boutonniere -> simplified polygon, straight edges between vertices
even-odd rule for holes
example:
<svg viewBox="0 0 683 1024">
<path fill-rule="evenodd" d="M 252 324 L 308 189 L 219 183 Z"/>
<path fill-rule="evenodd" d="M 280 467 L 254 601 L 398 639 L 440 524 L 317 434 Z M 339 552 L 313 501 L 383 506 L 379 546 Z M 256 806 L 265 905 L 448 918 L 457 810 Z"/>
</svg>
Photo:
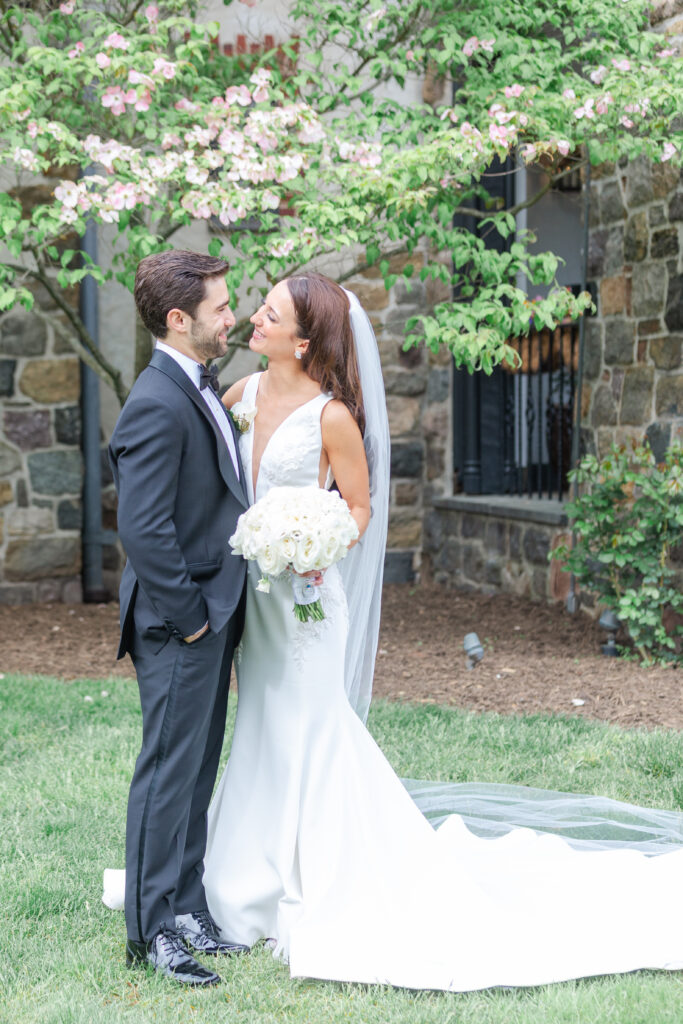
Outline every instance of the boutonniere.
<svg viewBox="0 0 683 1024">
<path fill-rule="evenodd" d="M 249 431 L 257 413 L 257 409 L 255 405 L 249 405 L 245 402 L 241 401 L 234 404 L 229 411 L 229 413 L 237 429 L 241 433 L 245 433 Z"/>
</svg>

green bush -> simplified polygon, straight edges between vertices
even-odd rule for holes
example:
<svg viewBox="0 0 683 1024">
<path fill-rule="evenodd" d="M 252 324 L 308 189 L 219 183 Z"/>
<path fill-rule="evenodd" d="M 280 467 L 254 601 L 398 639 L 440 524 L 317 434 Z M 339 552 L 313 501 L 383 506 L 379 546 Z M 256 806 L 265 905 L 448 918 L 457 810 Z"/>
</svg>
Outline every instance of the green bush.
<svg viewBox="0 0 683 1024">
<path fill-rule="evenodd" d="M 566 505 L 575 533 L 575 544 L 558 546 L 549 557 L 563 561 L 565 571 L 573 572 L 582 588 L 596 595 L 602 604 L 612 609 L 628 632 L 643 661 L 683 661 L 680 651 L 683 631 L 678 615 L 683 613 L 683 595 L 671 555 L 673 550 L 683 543 L 683 447 L 678 444 L 670 447 L 662 463 L 656 462 L 649 445 L 634 443 L 628 446 L 613 445 L 606 457 L 585 456 L 569 477 L 581 486 L 580 496 Z"/>
</svg>

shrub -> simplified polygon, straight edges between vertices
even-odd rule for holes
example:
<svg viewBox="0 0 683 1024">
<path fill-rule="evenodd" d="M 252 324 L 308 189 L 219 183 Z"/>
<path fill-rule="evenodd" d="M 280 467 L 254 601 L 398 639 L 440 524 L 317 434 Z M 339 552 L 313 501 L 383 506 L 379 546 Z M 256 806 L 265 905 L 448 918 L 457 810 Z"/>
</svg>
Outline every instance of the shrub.
<svg viewBox="0 0 683 1024">
<path fill-rule="evenodd" d="M 566 505 L 575 533 L 573 546 L 566 544 L 555 549 L 549 556 L 566 562 L 563 569 L 574 573 L 581 586 L 596 595 L 602 604 L 612 609 L 628 632 L 643 661 L 683 661 L 680 652 L 683 629 L 679 617 L 683 612 L 683 595 L 672 560 L 672 552 L 683 543 L 683 447 L 677 444 L 671 447 L 658 465 L 648 444 L 633 443 L 626 446 L 613 445 L 606 457 L 585 456 L 569 476 L 581 486 L 581 496 Z"/>
</svg>

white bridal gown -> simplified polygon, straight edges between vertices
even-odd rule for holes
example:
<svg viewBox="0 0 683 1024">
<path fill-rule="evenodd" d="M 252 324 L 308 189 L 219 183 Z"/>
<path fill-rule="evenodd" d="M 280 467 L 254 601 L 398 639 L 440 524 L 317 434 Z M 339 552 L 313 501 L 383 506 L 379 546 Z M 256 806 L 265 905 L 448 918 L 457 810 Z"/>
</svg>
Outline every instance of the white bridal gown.
<svg viewBox="0 0 683 1024">
<path fill-rule="evenodd" d="M 435 831 L 419 810 L 346 699 L 343 668 L 348 617 L 340 576 L 335 566 L 327 571 L 320 593 L 326 617 L 321 623 L 298 623 L 293 614 L 291 584 L 276 580 L 269 594 L 257 592 L 258 567 L 250 562 L 246 628 L 237 658 L 238 708 L 230 758 L 210 810 L 205 883 L 209 908 L 227 938 L 250 945 L 262 938 L 272 939 L 276 954 L 289 961 L 291 975 L 459 992 L 496 986 L 526 986 L 640 968 L 683 968 L 683 849 L 652 858 L 630 850 L 578 852 L 556 837 L 519 828 L 498 839 L 479 839 L 453 814 Z M 321 449 L 320 414 L 328 398 L 322 394 L 294 411 L 274 433 L 263 454 L 253 500 L 262 497 L 272 486 L 318 484 Z M 246 478 L 252 483 L 253 427 L 239 439 Z M 243 401 L 256 403 L 259 373 L 248 381 Z"/>
</svg>

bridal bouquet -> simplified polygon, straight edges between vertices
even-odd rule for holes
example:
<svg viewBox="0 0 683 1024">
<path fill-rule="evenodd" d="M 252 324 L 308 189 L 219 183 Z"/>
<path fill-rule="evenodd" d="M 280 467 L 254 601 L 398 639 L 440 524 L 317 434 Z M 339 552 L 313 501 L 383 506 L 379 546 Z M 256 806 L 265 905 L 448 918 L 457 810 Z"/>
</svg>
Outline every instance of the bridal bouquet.
<svg viewBox="0 0 683 1024">
<path fill-rule="evenodd" d="M 298 574 L 326 569 L 346 555 L 350 543 L 358 537 L 358 527 L 345 502 L 337 493 L 314 486 L 300 487 L 276 486 L 240 516 L 235 532 L 229 541 L 234 553 L 248 560 L 256 560 L 262 573 L 257 589 L 267 593 L 270 588 L 270 580 L 288 571 Z M 294 613 L 299 621 L 323 620 L 324 613 L 314 585 L 298 575 L 293 575 Z"/>
</svg>

